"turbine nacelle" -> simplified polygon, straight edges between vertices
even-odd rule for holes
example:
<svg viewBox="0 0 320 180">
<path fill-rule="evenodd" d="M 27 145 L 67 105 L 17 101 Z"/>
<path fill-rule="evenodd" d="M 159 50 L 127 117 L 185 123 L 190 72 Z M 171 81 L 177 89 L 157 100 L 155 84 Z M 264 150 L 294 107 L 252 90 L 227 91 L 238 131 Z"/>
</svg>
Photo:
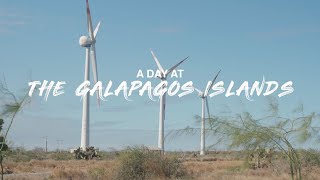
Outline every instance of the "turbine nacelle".
<svg viewBox="0 0 320 180">
<path fill-rule="evenodd" d="M 79 40 L 79 43 L 81 47 L 90 47 L 93 43 L 94 45 L 94 41 L 92 41 L 92 39 L 90 37 L 86 36 L 81 36 Z"/>
<path fill-rule="evenodd" d="M 165 79 L 166 81 L 166 78 L 165 73 L 164 75 L 161 71 L 161 75 L 157 75 L 156 77 L 164 81 Z"/>
<path fill-rule="evenodd" d="M 200 98 L 205 98 L 206 97 L 204 93 L 203 92 L 199 92 L 198 95 Z"/>
</svg>

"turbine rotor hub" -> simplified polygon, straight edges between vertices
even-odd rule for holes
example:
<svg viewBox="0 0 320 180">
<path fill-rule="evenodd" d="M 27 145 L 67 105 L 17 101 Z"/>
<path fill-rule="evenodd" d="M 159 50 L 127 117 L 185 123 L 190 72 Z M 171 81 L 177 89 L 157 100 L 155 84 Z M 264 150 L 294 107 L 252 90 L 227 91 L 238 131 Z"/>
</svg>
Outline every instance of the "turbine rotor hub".
<svg viewBox="0 0 320 180">
<path fill-rule="evenodd" d="M 95 43 L 95 39 L 93 42 L 93 39 L 92 41 L 90 37 L 86 36 L 81 36 L 79 40 L 79 43 L 81 47 L 89 47 L 93 44 Z"/>
<path fill-rule="evenodd" d="M 161 80 L 165 81 L 166 79 L 166 78 L 162 73 L 159 77 L 159 75 L 155 76 Z"/>
</svg>

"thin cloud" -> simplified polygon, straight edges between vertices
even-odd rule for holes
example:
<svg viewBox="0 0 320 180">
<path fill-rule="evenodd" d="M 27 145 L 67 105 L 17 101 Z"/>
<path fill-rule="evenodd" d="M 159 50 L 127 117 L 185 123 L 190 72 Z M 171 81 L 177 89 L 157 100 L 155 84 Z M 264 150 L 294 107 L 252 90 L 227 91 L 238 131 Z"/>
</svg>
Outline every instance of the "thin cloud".
<svg viewBox="0 0 320 180">
<path fill-rule="evenodd" d="M 99 128 L 103 128 L 108 127 L 122 123 L 124 122 L 122 121 L 95 121 L 97 122 L 93 122 L 91 126 L 97 128 L 97 127 Z"/>
<path fill-rule="evenodd" d="M 1 20 L 0 18 L 0 25 L 5 26 L 13 26 L 26 25 L 27 23 L 27 22 L 20 20 Z"/>
<path fill-rule="evenodd" d="M 135 106 L 131 105 L 123 105 L 121 106 L 109 106 L 103 109 L 103 112 L 127 112 L 131 111 L 135 109 Z"/>
<path fill-rule="evenodd" d="M 9 33 L 10 31 L 8 29 L 1 27 L 0 28 L 0 34 L 3 33 Z"/>
<path fill-rule="evenodd" d="M 28 24 L 28 21 L 29 17 L 21 14 L 17 13 L 17 10 L 10 9 L 12 10 L 6 9 L 0 9 L 0 33 L 10 33 L 14 31 L 14 29 L 19 28 L 23 26 Z"/>
<path fill-rule="evenodd" d="M 268 31 L 255 32 L 251 33 L 252 36 L 258 38 L 266 39 L 275 38 L 283 38 L 294 37 L 306 34 L 313 33 L 319 33 L 320 31 L 320 27 L 304 27 L 302 28 L 280 28 L 272 29 Z"/>
<path fill-rule="evenodd" d="M 18 11 L 14 9 L 10 9 L 0 8 L 0 17 L 8 17 L 13 18 L 14 17 L 18 17 L 19 15 L 19 14 L 15 12 Z"/>
<path fill-rule="evenodd" d="M 160 33 L 177 33 L 181 31 L 180 28 L 174 27 L 158 27 L 160 28 L 155 28 L 154 31 Z"/>
<path fill-rule="evenodd" d="M 42 115 L 26 114 L 23 117 L 23 119 L 29 119 L 33 121 L 34 122 L 42 121 L 47 122 L 55 122 L 59 121 L 68 122 L 73 122 L 77 121 L 77 119 L 72 117 L 58 116 Z"/>
</svg>

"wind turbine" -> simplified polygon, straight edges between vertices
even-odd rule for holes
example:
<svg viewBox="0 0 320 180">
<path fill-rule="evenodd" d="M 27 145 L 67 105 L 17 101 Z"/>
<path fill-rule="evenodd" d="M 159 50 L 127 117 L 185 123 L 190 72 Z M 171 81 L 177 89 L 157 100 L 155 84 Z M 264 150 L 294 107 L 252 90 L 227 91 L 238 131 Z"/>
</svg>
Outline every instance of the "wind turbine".
<svg viewBox="0 0 320 180">
<path fill-rule="evenodd" d="M 208 117 L 210 120 L 210 116 L 209 105 L 207 97 L 210 89 L 211 89 L 221 70 L 219 70 L 219 71 L 212 81 L 211 80 L 211 85 L 210 83 L 209 88 L 205 89 L 205 91 L 203 92 L 198 89 L 194 87 L 193 88 L 200 94 L 198 94 L 199 96 L 202 100 L 202 104 L 201 121 L 201 127 L 200 144 L 200 155 L 205 155 L 205 109 L 207 109 Z"/>
<path fill-rule="evenodd" d="M 164 150 L 164 125 L 165 115 L 166 95 L 166 91 L 164 94 L 160 96 L 160 102 L 159 121 L 159 126 L 158 143 L 158 147 L 159 149 L 163 154 Z M 160 77 L 157 77 L 162 81 L 160 82 L 166 81 L 167 75 L 168 75 L 174 70 L 187 59 L 189 58 L 187 57 L 169 69 L 168 70 L 164 70 L 161 65 L 154 53 L 150 48 L 150 50 L 152 55 L 160 72 Z M 161 90 L 165 87 L 164 86 L 160 88 L 162 89 Z"/>
<path fill-rule="evenodd" d="M 87 20 L 88 32 L 89 36 L 81 36 L 79 42 L 80 46 L 86 48 L 86 53 L 85 70 L 84 81 L 89 81 L 90 62 L 90 58 L 91 56 L 91 61 L 94 80 L 96 84 L 98 80 L 97 68 L 96 53 L 95 46 L 96 40 L 96 36 L 98 32 L 100 25 L 100 21 L 93 32 L 92 22 L 88 0 L 86 0 Z M 81 142 L 81 149 L 84 150 L 89 146 L 89 93 L 87 93 L 83 98 L 83 104 L 82 121 Z M 100 101 L 97 92 L 98 102 L 99 107 L 100 105 Z M 88 89 L 88 86 L 84 87 Z"/>
</svg>

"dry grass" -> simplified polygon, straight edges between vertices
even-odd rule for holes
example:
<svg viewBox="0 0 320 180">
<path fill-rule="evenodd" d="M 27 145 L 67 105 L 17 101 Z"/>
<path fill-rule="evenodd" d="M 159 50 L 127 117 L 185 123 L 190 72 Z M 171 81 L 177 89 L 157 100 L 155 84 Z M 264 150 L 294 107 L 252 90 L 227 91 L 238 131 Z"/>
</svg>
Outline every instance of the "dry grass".
<svg viewBox="0 0 320 180">
<path fill-rule="evenodd" d="M 119 158 L 114 158 L 110 159 L 86 161 L 82 160 L 33 160 L 26 162 L 5 161 L 4 166 L 8 172 L 12 171 L 13 175 L 6 176 L 6 179 L 15 179 L 19 180 L 28 179 L 33 179 L 37 180 L 44 179 L 82 179 L 95 180 L 104 179 L 102 180 L 114 179 L 115 175 L 119 168 Z M 182 164 L 187 174 L 183 179 L 194 179 L 205 180 L 209 179 L 230 180 L 284 180 L 291 179 L 286 162 L 275 162 L 275 164 L 267 168 L 251 169 L 244 165 L 244 161 L 228 157 L 224 158 L 223 156 L 217 158 L 216 155 L 210 155 L 204 158 L 186 158 Z M 314 166 L 310 167 L 304 167 L 303 170 L 304 179 L 309 180 L 317 180 L 320 176 L 320 167 Z M 153 164 L 152 163 L 148 165 L 152 168 Z M 159 180 L 164 178 L 158 177 Z"/>
<path fill-rule="evenodd" d="M 66 161 L 44 160 L 32 160 L 29 162 L 5 162 L 4 164 L 5 168 L 11 171 L 16 174 L 13 179 L 24 179 L 25 175 L 37 175 L 37 173 L 42 174 L 44 173 L 47 176 L 48 171 L 50 179 L 107 179 L 112 175 L 114 164 L 117 163 L 113 160 L 103 161 L 88 161 L 72 160 Z M 45 179 L 43 177 L 39 179 Z M 27 179 L 33 179 L 32 177 Z M 20 173 L 22 177 L 19 176 Z"/>
<path fill-rule="evenodd" d="M 267 168 L 251 169 L 246 167 L 244 161 L 236 160 L 224 160 L 220 159 L 212 161 L 201 161 L 197 160 L 193 161 L 187 161 L 183 163 L 189 175 L 195 179 L 202 180 L 212 179 L 225 180 L 257 180 L 255 179 L 264 180 L 290 180 L 291 178 L 286 162 L 277 162 L 277 167 L 274 166 Z M 304 168 L 303 171 L 304 179 L 311 180 L 318 180 L 320 176 L 320 167 L 314 167 L 310 168 Z"/>
<path fill-rule="evenodd" d="M 42 179 L 46 178 L 53 179 L 93 179 L 91 180 L 100 179 L 111 179 L 114 177 L 114 173 L 117 167 L 117 160 L 97 161 L 81 161 L 77 160 L 63 161 L 46 160 L 42 161 L 34 161 L 22 163 L 17 163 L 11 162 L 5 163 L 5 166 L 18 175 L 6 179 L 31 179 Z M 208 179 L 231 180 L 253 180 L 257 179 L 266 180 L 286 180 L 291 178 L 288 172 L 276 172 L 270 168 L 256 169 L 257 170 L 243 168 L 243 161 L 238 161 L 234 160 L 230 161 L 199 161 L 196 159 L 193 161 L 186 161 L 182 163 L 188 173 L 187 179 L 195 179 L 204 180 Z M 311 169 L 308 169 L 305 179 L 310 180 L 315 180 L 319 179 L 320 172 L 320 168 L 315 168 Z M 50 172 L 49 175 L 45 173 Z M 39 173 L 41 174 L 34 174 Z"/>
<path fill-rule="evenodd" d="M 87 177 L 86 172 L 78 169 L 64 169 L 57 168 L 53 169 L 51 177 L 53 178 L 64 179 L 87 179 Z"/>
</svg>

